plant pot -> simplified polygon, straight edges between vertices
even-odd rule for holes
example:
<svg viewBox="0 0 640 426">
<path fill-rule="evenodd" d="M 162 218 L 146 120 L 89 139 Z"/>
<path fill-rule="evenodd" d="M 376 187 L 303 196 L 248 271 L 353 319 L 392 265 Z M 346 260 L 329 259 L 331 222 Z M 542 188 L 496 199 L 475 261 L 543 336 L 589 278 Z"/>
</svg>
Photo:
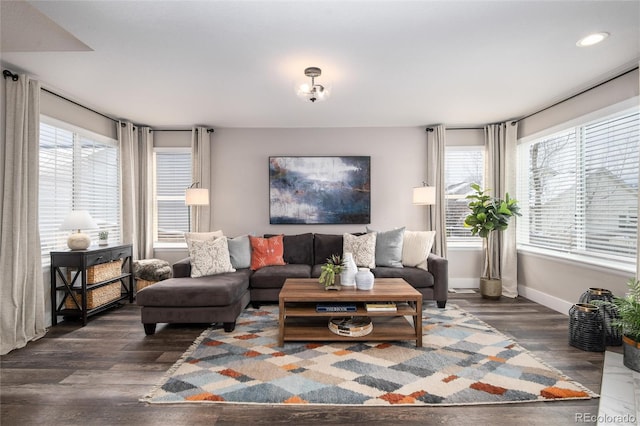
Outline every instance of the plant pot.
<svg viewBox="0 0 640 426">
<path fill-rule="evenodd" d="M 340 274 L 336 274 L 338 275 L 335 275 L 334 282 L 332 285 L 325 285 L 325 290 L 341 290 L 341 281 Z"/>
<path fill-rule="evenodd" d="M 631 369 L 637 372 L 640 372 L 640 342 L 637 342 L 626 336 L 623 336 L 623 363 L 626 367 Z"/>
<path fill-rule="evenodd" d="M 500 279 L 494 279 L 480 278 L 480 291 L 482 298 L 490 299 L 495 300 L 500 299 L 502 292 L 502 284 Z"/>
</svg>

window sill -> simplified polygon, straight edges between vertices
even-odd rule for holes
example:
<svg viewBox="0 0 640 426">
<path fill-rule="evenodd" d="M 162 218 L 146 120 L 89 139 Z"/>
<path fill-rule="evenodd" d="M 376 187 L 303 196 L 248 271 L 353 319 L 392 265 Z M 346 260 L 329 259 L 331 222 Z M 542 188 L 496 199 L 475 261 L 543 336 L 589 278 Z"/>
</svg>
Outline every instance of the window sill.
<svg viewBox="0 0 640 426">
<path fill-rule="evenodd" d="M 155 250 L 185 250 L 188 248 L 186 242 L 174 243 L 164 243 L 156 242 L 153 246 L 154 251 Z"/>
<path fill-rule="evenodd" d="M 592 269 L 609 272 L 612 271 L 634 275 L 635 273 L 635 265 L 630 263 L 626 263 L 609 259 L 599 258 L 576 254 L 556 252 L 535 247 L 523 246 L 518 246 L 517 249 L 518 254 L 529 254 L 536 257 L 543 258 L 567 264 L 584 266 Z"/>
</svg>

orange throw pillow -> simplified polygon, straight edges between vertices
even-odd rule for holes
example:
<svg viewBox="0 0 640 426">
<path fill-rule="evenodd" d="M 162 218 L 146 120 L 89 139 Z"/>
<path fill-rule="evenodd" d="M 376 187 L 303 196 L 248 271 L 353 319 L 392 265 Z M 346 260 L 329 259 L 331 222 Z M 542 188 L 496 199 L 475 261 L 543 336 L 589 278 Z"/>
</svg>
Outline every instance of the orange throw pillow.
<svg viewBox="0 0 640 426">
<path fill-rule="evenodd" d="M 249 236 L 251 248 L 251 270 L 257 270 L 265 266 L 280 265 L 285 265 L 283 254 L 283 234 L 269 238 L 265 238 Z"/>
</svg>

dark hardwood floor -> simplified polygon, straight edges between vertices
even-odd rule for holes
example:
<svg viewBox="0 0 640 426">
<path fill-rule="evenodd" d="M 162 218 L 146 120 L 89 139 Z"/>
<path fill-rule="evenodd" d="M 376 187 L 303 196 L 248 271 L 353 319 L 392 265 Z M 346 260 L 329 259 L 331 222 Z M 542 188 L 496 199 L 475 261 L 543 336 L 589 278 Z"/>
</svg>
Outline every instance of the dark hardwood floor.
<svg viewBox="0 0 640 426">
<path fill-rule="evenodd" d="M 0 386 L 1 425 L 193 425 L 296 424 L 391 425 L 400 424 L 415 425 L 438 424 L 467 425 L 574 425 L 578 413 L 598 414 L 598 399 L 569 401 L 494 405 L 439 407 L 356 407 L 342 408 L 191 404 L 173 405 L 148 405 L 138 400 L 149 391 L 207 326 L 203 325 L 159 325 L 155 335 L 147 338 L 140 322 L 138 306 L 129 304 L 91 318 L 85 328 L 76 322 L 64 321 L 51 328 L 44 338 L 1 357 Z M 598 394 L 600 389 L 604 353 L 584 352 L 567 345 L 568 317 L 522 298 L 494 301 L 482 300 L 478 294 L 452 294 L 449 302 L 460 306 L 514 339 L 541 359 Z"/>
</svg>

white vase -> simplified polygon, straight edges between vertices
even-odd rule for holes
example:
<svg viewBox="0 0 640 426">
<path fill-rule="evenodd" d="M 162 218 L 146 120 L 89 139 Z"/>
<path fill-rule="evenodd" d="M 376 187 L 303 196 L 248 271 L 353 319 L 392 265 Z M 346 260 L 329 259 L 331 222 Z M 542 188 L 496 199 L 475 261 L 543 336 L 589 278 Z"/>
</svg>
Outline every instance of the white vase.
<svg viewBox="0 0 640 426">
<path fill-rule="evenodd" d="M 353 258 L 353 254 L 347 251 L 344 255 L 344 262 L 345 268 L 340 275 L 341 279 L 341 286 L 355 286 L 356 284 L 355 277 L 358 270 Z"/>
<path fill-rule="evenodd" d="M 374 276 L 372 272 L 371 272 L 369 268 L 359 268 L 355 278 L 356 284 L 358 290 L 372 290 L 374 283 Z"/>
</svg>

